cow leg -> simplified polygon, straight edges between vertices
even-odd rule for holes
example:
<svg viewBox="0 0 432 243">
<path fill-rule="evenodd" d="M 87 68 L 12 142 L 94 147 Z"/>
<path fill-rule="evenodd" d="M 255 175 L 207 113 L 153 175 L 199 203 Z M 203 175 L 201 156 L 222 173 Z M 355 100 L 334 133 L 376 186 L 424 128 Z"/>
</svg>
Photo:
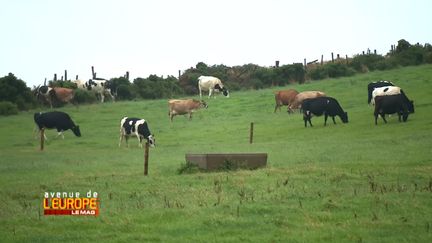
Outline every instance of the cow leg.
<svg viewBox="0 0 432 243">
<path fill-rule="evenodd" d="M 325 127 L 327 122 L 328 116 L 328 115 L 326 112 L 324 115 L 325 121 L 324 125 Z"/>
<path fill-rule="evenodd" d="M 62 137 L 63 140 L 64 138 L 63 130 L 58 130 L 58 133 L 56 137 L 57 139 L 59 136 L 63 136 Z"/>
<path fill-rule="evenodd" d="M 385 114 L 381 113 L 383 114 L 380 114 L 385 123 L 387 123 L 387 122 L 385 118 Z"/>
<path fill-rule="evenodd" d="M 125 136 L 121 133 L 123 132 L 120 132 L 119 145 L 120 148 L 121 146 L 121 144 L 123 140 L 123 136 Z"/>
<path fill-rule="evenodd" d="M 336 117 L 332 116 L 333 123 L 336 124 L 335 119 L 335 118 Z"/>
<path fill-rule="evenodd" d="M 192 112 L 189 112 L 189 120 L 193 119 L 192 118 Z"/>
<path fill-rule="evenodd" d="M 211 98 L 213 89 L 211 88 L 209 88 L 209 98 Z"/>
<path fill-rule="evenodd" d="M 128 147 L 128 142 L 129 136 L 125 136 L 126 147 Z"/>
<path fill-rule="evenodd" d="M 377 125 L 378 113 L 374 113 L 375 123 L 375 125 Z"/>
<path fill-rule="evenodd" d="M 101 99 L 101 103 L 104 103 L 104 94 L 102 93 L 100 93 Z"/>
<path fill-rule="evenodd" d="M 200 98 L 202 101 L 202 90 L 200 84 L 199 86 L 199 92 Z"/>
<path fill-rule="evenodd" d="M 142 148 L 142 138 L 139 134 L 137 137 L 138 137 L 138 147 Z"/>
</svg>

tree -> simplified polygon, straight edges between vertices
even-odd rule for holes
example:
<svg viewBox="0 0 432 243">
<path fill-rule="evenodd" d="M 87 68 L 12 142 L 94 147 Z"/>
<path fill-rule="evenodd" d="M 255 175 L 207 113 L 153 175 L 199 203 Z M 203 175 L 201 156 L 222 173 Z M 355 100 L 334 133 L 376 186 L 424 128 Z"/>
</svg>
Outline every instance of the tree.
<svg viewBox="0 0 432 243">
<path fill-rule="evenodd" d="M 0 101 L 8 101 L 17 105 L 19 110 L 26 110 L 35 107 L 36 101 L 30 90 L 31 89 L 26 86 L 25 82 L 20 79 L 18 79 L 10 72 L 8 75 L 0 79 Z"/>
</svg>

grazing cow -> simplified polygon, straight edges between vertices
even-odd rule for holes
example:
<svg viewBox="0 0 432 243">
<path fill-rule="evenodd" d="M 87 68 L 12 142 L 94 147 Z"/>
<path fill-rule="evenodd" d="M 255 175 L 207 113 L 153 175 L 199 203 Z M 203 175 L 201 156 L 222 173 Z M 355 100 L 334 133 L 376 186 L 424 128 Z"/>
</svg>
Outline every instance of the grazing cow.
<svg viewBox="0 0 432 243">
<path fill-rule="evenodd" d="M 42 97 L 50 106 L 52 109 L 53 107 L 53 101 L 56 101 L 64 103 L 71 103 L 73 98 L 74 98 L 74 90 L 72 89 L 67 88 L 57 87 L 52 88 L 44 85 L 45 86 L 40 86 L 36 88 L 35 92 L 36 96 L 38 99 Z"/>
<path fill-rule="evenodd" d="M 375 108 L 374 113 L 375 121 L 375 125 L 377 125 L 377 119 L 379 114 L 386 124 L 385 114 L 389 114 L 398 113 L 399 121 L 400 123 L 402 117 L 404 122 L 406 122 L 408 117 L 409 113 L 414 113 L 414 108 L 413 101 L 408 100 L 405 94 L 401 94 L 385 96 L 379 96 L 375 97 Z"/>
<path fill-rule="evenodd" d="M 42 99 L 49 104 L 51 108 L 53 107 L 52 104 L 52 88 L 48 86 L 44 85 L 40 85 L 33 90 L 33 94 L 35 95 L 38 100 Z"/>
<path fill-rule="evenodd" d="M 275 94 L 275 105 L 274 114 L 279 107 L 279 111 L 281 110 L 280 106 L 288 106 L 289 109 L 289 107 L 294 101 L 296 96 L 299 92 L 293 89 L 289 89 L 289 90 L 276 91 Z M 288 112 L 290 113 L 290 111 L 288 108 Z"/>
<path fill-rule="evenodd" d="M 326 95 L 324 92 L 320 91 L 305 91 L 297 94 L 294 100 L 290 106 L 289 104 L 288 110 L 289 112 L 293 112 L 294 109 L 300 109 L 303 101 L 306 99 L 310 99 L 318 97 L 325 97 Z"/>
<path fill-rule="evenodd" d="M 214 91 L 217 92 L 221 91 L 222 92 L 224 96 L 229 97 L 229 91 L 225 88 L 220 79 L 210 76 L 200 76 L 198 79 L 198 86 L 201 100 L 202 98 L 202 91 L 209 91 L 209 98 L 211 97 Z"/>
<path fill-rule="evenodd" d="M 373 82 L 369 83 L 367 87 L 368 91 L 368 104 L 370 104 L 372 100 L 372 93 L 375 88 L 387 86 L 394 86 L 394 84 L 392 82 L 388 81 L 376 81 L 378 82 Z"/>
<path fill-rule="evenodd" d="M 155 147 L 155 140 L 154 135 L 152 135 L 149 129 L 148 124 L 144 119 L 136 118 L 131 118 L 125 117 L 121 119 L 120 126 L 120 136 L 119 147 L 120 147 L 124 137 L 126 141 L 126 145 L 128 146 L 128 138 L 131 136 L 136 136 L 138 140 L 138 146 L 142 148 L 142 141 L 145 137 L 151 147 Z"/>
<path fill-rule="evenodd" d="M 311 119 L 312 115 L 319 116 L 324 115 L 325 121 L 324 126 L 326 126 L 328 116 L 330 116 L 335 124 L 336 124 L 334 116 L 339 116 L 343 123 L 348 123 L 348 114 L 344 111 L 340 105 L 337 100 L 331 97 L 316 97 L 318 98 L 307 99 L 303 101 L 302 106 L 303 112 L 303 116 L 305 127 L 307 127 L 307 121 L 312 128 Z"/>
<path fill-rule="evenodd" d="M 208 105 L 202 100 L 188 99 L 184 100 L 178 99 L 172 99 L 168 101 L 169 111 L 168 115 L 169 115 L 171 122 L 173 121 L 173 117 L 177 115 L 182 115 L 189 114 L 189 119 L 193 118 L 192 117 L 192 113 L 197 110 L 201 108 L 208 108 Z"/>
<path fill-rule="evenodd" d="M 53 112 L 48 112 L 44 113 L 40 112 L 34 114 L 34 120 L 39 130 L 39 133 L 42 128 L 51 129 L 57 129 L 58 133 L 57 137 L 61 135 L 64 140 L 64 137 L 63 132 L 69 129 L 71 129 L 74 134 L 78 137 L 81 137 L 79 126 L 75 125 L 74 123 L 68 114 L 63 112 L 55 111 L 51 111 Z M 46 136 L 45 135 L 45 140 L 47 140 Z"/>
<path fill-rule="evenodd" d="M 375 105 L 375 97 L 378 96 L 394 95 L 399 94 L 402 92 L 400 87 L 394 86 L 384 86 L 382 87 L 378 87 L 373 90 L 372 95 L 371 105 Z"/>
<path fill-rule="evenodd" d="M 101 103 L 103 103 L 104 102 L 105 94 L 107 94 L 111 97 L 114 102 L 115 98 L 110 81 L 103 79 L 90 79 L 89 81 L 85 82 L 84 82 L 80 80 L 71 81 L 76 84 L 78 89 L 86 90 L 94 92 L 97 96 L 101 98 Z"/>
</svg>

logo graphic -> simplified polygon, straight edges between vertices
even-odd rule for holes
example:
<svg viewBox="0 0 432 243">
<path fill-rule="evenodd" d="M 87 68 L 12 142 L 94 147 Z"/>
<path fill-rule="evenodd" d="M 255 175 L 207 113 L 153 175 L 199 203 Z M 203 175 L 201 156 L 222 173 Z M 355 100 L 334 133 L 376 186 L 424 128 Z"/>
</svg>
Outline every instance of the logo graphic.
<svg viewBox="0 0 432 243">
<path fill-rule="evenodd" d="M 90 191 L 85 194 L 86 197 L 80 197 L 80 192 L 45 192 L 44 194 L 43 203 L 44 215 L 80 215 L 95 216 L 99 215 L 100 202 L 98 198 L 98 193 Z"/>
</svg>

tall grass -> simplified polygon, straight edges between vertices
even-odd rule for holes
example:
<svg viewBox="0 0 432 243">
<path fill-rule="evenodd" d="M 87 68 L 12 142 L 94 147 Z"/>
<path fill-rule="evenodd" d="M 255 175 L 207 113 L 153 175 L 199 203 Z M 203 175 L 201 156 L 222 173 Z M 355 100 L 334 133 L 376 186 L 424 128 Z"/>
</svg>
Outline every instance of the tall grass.
<svg viewBox="0 0 432 243">
<path fill-rule="evenodd" d="M 166 100 L 109 103 L 63 108 L 81 128 L 82 138 L 77 138 L 70 132 L 65 132 L 65 139 L 54 139 L 56 131 L 47 131 L 48 141 L 43 152 L 39 151 L 38 142 L 31 134 L 34 127 L 33 112 L 23 112 L 18 115 L 0 118 L 0 234 L 3 241 L 161 241 L 165 242 L 192 241 L 251 241 L 258 242 L 281 241 L 330 241 L 431 242 L 432 144 L 432 101 L 430 97 L 432 65 L 425 65 L 322 81 L 283 87 L 303 90 L 320 90 L 337 99 L 350 118 L 347 125 L 338 120 L 335 126 L 331 122 L 324 128 L 324 117 L 313 117 L 314 127 L 305 128 L 300 114 L 274 113 L 274 91 L 282 87 L 233 93 L 229 99 L 222 97 L 208 100 L 209 108 L 195 113 L 191 121 L 181 116 L 175 117 L 173 124 L 169 120 Z M 258 170 L 242 170 L 230 172 L 177 174 L 185 161 L 185 153 L 243 152 L 266 152 L 269 156 L 267 168 Z M 415 101 L 416 113 L 411 115 L 406 123 L 399 123 L 396 116 L 389 118 L 387 125 L 380 121 L 375 127 L 372 108 L 367 105 L 366 85 L 370 81 L 393 80 Z M 99 192 L 101 200 L 100 217 L 42 216 L 42 193 L 60 191 L 85 193 L 90 190 Z M 143 177 L 143 150 L 139 148 L 137 140 L 130 139 L 128 148 L 118 146 L 120 119 L 124 116 L 142 117 L 148 121 L 151 131 L 156 135 L 156 148 L 150 150 L 149 176 Z M 249 122 L 255 123 L 254 144 L 249 144 Z"/>
</svg>

